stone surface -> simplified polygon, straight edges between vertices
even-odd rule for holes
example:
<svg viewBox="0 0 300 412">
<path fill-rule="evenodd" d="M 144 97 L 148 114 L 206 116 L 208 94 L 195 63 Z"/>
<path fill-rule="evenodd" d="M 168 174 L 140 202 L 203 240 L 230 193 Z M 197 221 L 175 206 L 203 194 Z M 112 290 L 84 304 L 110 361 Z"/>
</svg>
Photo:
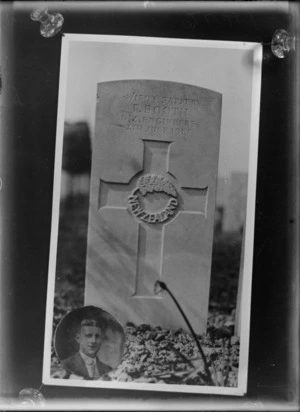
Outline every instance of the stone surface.
<svg viewBox="0 0 300 412">
<path fill-rule="evenodd" d="M 245 172 L 233 172 L 231 176 L 229 194 L 225 207 L 224 222 L 224 231 L 241 231 L 245 225 L 246 217 L 247 191 L 248 174 Z"/>
<path fill-rule="evenodd" d="M 221 116 L 221 95 L 213 91 L 180 83 L 146 80 L 126 80 L 98 84 L 97 99 L 96 129 L 94 138 L 90 194 L 85 303 L 98 306 L 108 311 L 124 325 L 129 321 L 135 324 L 148 323 L 174 329 L 186 326 L 173 302 L 167 295 L 154 295 L 155 280 L 163 280 L 175 295 L 198 333 L 205 331 L 208 306 L 212 246 Z"/>
</svg>

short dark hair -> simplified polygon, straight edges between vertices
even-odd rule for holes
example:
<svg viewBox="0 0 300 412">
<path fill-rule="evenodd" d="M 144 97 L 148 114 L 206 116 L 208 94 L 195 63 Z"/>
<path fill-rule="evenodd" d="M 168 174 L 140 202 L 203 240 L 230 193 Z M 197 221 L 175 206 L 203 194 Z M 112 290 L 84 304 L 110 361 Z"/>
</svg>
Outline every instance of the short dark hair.
<svg viewBox="0 0 300 412">
<path fill-rule="evenodd" d="M 100 319 L 83 319 L 80 324 L 80 328 L 84 326 L 92 326 L 100 328 L 102 332 L 104 329 L 104 328 L 102 324 L 99 320 Z"/>
</svg>

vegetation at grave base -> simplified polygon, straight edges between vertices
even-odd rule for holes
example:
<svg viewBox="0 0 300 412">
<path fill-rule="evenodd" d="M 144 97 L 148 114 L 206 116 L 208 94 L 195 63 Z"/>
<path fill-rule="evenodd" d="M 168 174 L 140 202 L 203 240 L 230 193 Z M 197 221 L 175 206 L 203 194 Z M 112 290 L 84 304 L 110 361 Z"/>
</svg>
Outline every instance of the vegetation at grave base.
<svg viewBox="0 0 300 412">
<path fill-rule="evenodd" d="M 123 359 L 118 368 L 103 378 L 109 380 L 166 383 L 171 384 L 206 385 L 203 363 L 196 344 L 190 333 L 181 330 L 173 331 L 149 325 L 134 325 L 130 324 L 125 327 L 126 339 L 126 348 Z M 207 334 L 199 337 L 200 342 L 209 366 L 214 385 L 227 386 L 236 386 L 239 360 L 239 339 L 232 334 L 234 320 L 241 248 L 241 233 L 219 233 L 214 240 L 210 296 L 210 306 Z M 88 197 L 80 195 L 66 200 L 62 205 L 62 213 L 60 218 L 54 308 L 54 331 L 62 317 L 70 311 L 83 306 L 84 283 L 88 214 Z M 53 348 L 51 356 L 52 360 L 52 377 L 65 377 Z"/>
<path fill-rule="evenodd" d="M 205 375 L 203 363 L 194 340 L 191 334 L 180 329 L 173 331 L 159 327 L 154 327 L 145 324 L 137 326 L 128 323 L 125 328 L 126 346 L 122 361 L 116 369 L 105 375 L 101 379 L 110 381 L 179 384 L 194 385 L 208 385 Z M 233 336 L 225 337 L 220 335 L 213 337 L 209 332 L 205 335 L 198 337 L 209 365 L 214 385 L 219 386 L 236 387 L 239 361 L 239 339 Z M 52 363 L 52 378 L 62 378 L 70 376 L 60 367 L 59 361 L 53 356 Z M 221 330 L 212 325 L 220 323 L 221 319 L 218 320 L 218 316 L 210 316 L 209 322 L 214 330 Z M 229 321 L 230 316 L 222 315 L 222 321 Z"/>
<path fill-rule="evenodd" d="M 175 331 L 158 327 L 153 328 L 149 325 L 141 325 L 137 327 L 132 324 L 128 324 L 125 329 L 126 337 L 126 349 L 122 362 L 115 371 L 109 373 L 105 378 L 106 380 L 128 381 L 151 383 L 181 384 L 194 385 L 208 385 L 202 360 L 191 334 L 180 329 Z M 219 338 L 213 341 L 209 335 L 198 336 L 210 368 L 212 377 L 215 377 L 214 384 L 220 386 L 225 386 L 237 387 L 237 372 L 239 352 L 238 338 L 233 337 L 229 339 Z"/>
</svg>

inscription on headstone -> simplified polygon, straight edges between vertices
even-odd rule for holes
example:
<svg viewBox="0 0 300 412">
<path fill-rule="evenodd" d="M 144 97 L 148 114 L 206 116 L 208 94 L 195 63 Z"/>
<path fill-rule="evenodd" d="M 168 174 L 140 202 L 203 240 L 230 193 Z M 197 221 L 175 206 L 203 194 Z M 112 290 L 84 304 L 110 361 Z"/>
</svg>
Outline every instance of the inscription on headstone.
<svg viewBox="0 0 300 412">
<path fill-rule="evenodd" d="M 205 330 L 207 317 L 211 263 L 221 116 L 221 95 L 213 91 L 185 84 L 164 81 L 144 80 L 125 80 L 98 84 L 97 98 L 96 126 L 93 147 L 89 216 L 85 303 L 101 307 L 109 312 L 124 324 L 128 321 L 138 324 L 147 323 L 175 329 L 186 326 L 172 301 L 166 296 L 158 296 L 153 293 L 156 279 L 166 282 L 181 304 L 196 331 L 200 333 Z"/>
</svg>

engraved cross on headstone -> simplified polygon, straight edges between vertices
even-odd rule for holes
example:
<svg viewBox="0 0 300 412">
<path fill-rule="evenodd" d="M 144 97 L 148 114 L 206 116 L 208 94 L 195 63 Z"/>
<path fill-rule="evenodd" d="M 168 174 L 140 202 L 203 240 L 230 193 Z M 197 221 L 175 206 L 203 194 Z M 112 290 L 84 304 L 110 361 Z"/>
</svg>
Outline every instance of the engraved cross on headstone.
<svg viewBox="0 0 300 412">
<path fill-rule="evenodd" d="M 219 146 L 222 96 L 215 91 L 180 83 L 152 80 L 121 80 L 97 84 L 97 105 L 91 177 L 87 250 L 85 304 L 98 306 L 112 314 L 124 325 L 129 322 L 136 324 L 146 323 L 173 329 L 186 328 L 185 322 L 166 296 L 155 297 L 153 289 L 156 280 L 161 279 L 168 285 L 180 303 L 197 333 L 205 332 L 207 320 L 212 251 L 216 184 Z"/>
<path fill-rule="evenodd" d="M 136 273 L 136 282 L 134 288 L 134 297 L 141 297 L 156 298 L 153 292 L 154 286 L 156 280 L 163 280 L 163 257 L 164 235 L 164 225 L 168 222 L 172 225 L 172 219 L 176 219 L 176 213 L 197 214 L 202 214 L 205 218 L 206 210 L 206 206 L 207 186 L 202 188 L 190 188 L 177 186 L 174 178 L 168 171 L 170 142 L 143 140 L 144 144 L 143 170 L 142 175 L 149 174 L 153 174 L 166 177 L 172 180 L 177 190 L 178 204 L 178 211 L 173 209 L 168 217 L 162 222 L 158 220 L 152 223 L 145 221 L 139 220 L 138 237 L 137 262 Z M 138 178 L 135 175 L 128 184 L 124 184 L 109 182 L 105 182 L 101 178 L 99 188 L 99 210 L 100 216 L 102 208 L 117 209 L 124 210 L 124 213 L 130 212 L 130 208 L 128 204 L 128 200 Z M 163 193 L 148 193 L 143 200 L 147 205 L 150 214 L 160 210 L 167 202 L 167 196 Z"/>
</svg>

